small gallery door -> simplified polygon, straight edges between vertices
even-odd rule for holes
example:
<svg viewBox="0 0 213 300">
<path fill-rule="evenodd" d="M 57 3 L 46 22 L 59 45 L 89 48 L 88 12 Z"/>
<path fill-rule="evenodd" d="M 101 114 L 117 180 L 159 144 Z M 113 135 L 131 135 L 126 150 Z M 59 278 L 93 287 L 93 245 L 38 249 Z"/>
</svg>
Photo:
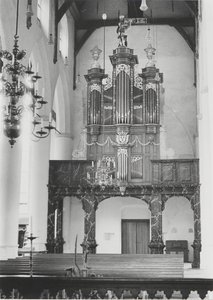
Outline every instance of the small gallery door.
<svg viewBox="0 0 213 300">
<path fill-rule="evenodd" d="M 148 219 L 140 220 L 127 220 L 123 219 L 122 222 L 122 254 L 148 254 L 149 250 L 148 245 L 150 241 L 150 222 Z"/>
</svg>

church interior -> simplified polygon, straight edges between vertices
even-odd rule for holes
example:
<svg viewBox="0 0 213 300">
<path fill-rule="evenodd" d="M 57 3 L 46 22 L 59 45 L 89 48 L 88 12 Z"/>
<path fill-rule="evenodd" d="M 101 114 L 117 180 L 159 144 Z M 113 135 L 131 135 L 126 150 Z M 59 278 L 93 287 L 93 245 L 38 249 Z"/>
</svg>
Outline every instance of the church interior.
<svg viewBox="0 0 213 300">
<path fill-rule="evenodd" d="M 213 142 L 213 128 L 211 115 L 213 91 L 213 64 L 211 32 L 213 28 L 213 2 L 208 0 L 0 0 L 0 98 L 1 102 L 0 143 L 0 298 L 107 299 L 186 299 L 190 298 L 213 299 L 213 184 L 213 163 L 211 157 Z"/>
</svg>

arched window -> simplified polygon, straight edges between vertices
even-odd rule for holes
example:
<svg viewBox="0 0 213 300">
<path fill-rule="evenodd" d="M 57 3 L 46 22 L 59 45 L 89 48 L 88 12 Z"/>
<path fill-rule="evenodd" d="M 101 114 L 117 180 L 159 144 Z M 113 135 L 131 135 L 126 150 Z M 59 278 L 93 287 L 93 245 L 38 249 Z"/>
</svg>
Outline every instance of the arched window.
<svg viewBox="0 0 213 300">
<path fill-rule="evenodd" d="M 58 36 L 59 34 L 59 50 L 62 57 L 65 63 L 68 55 L 68 26 L 67 19 L 66 15 L 64 15 L 59 24 L 59 31 Z"/>
<path fill-rule="evenodd" d="M 40 24 L 41 28 L 46 36 L 47 37 L 48 37 L 49 31 L 49 23 L 50 13 L 49 0 L 38 0 L 37 3 L 37 15 L 38 23 Z"/>
</svg>

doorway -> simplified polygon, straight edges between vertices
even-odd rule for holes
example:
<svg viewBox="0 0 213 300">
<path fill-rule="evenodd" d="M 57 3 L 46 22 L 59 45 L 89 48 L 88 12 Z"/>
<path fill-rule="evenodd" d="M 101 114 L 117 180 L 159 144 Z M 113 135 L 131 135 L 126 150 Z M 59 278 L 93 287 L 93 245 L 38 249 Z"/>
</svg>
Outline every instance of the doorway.
<svg viewBox="0 0 213 300">
<path fill-rule="evenodd" d="M 149 249 L 148 245 L 150 241 L 150 223 L 149 219 L 138 220 L 136 219 L 132 220 L 128 219 L 123 219 L 122 222 L 122 254 L 147 254 L 149 253 Z"/>
</svg>

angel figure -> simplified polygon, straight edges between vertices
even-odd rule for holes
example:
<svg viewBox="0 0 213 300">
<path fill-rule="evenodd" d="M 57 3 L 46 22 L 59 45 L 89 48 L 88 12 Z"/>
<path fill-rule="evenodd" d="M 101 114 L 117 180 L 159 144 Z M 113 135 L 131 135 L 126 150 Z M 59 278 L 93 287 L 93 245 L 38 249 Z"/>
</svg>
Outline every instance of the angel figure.
<svg viewBox="0 0 213 300">
<path fill-rule="evenodd" d="M 122 15 L 119 17 L 120 21 L 118 24 L 117 31 L 119 41 L 120 39 L 119 44 L 119 46 L 123 46 L 127 47 L 127 34 L 125 33 L 127 29 L 129 29 L 131 25 L 131 20 L 127 19 Z"/>
</svg>

